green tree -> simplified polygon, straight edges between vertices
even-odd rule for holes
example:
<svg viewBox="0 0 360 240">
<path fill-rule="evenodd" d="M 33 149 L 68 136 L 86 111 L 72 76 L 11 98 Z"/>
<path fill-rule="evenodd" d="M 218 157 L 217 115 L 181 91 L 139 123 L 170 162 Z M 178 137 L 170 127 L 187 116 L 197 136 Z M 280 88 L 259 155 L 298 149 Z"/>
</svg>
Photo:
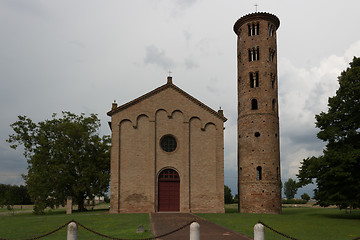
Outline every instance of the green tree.
<svg viewBox="0 0 360 240">
<path fill-rule="evenodd" d="M 0 205 L 2 208 L 6 205 L 9 210 L 13 210 L 13 205 L 18 205 L 31 204 L 30 196 L 29 195 L 25 186 L 20 185 L 20 186 L 15 185 L 1 184 L 0 185 Z"/>
<path fill-rule="evenodd" d="M 295 195 L 297 192 L 298 187 L 296 181 L 291 178 L 289 178 L 288 181 L 285 182 L 284 187 L 284 193 L 286 197 L 288 200 L 293 199 Z"/>
<path fill-rule="evenodd" d="M 235 194 L 233 199 L 233 203 L 238 203 L 239 201 L 239 199 L 238 194 Z"/>
<path fill-rule="evenodd" d="M 355 57 L 348 68 L 338 77 L 339 87 L 334 97 L 330 97 L 328 101 L 328 112 L 323 112 L 315 116 L 316 120 L 316 127 L 320 129 L 316 136 L 327 143 L 322 156 L 306 158 L 302 162 L 298 173 L 299 183 L 299 187 L 316 181 L 317 187 L 314 191 L 314 197 L 320 206 L 338 205 L 341 208 L 354 208 L 360 206 L 360 107 L 360 58 Z"/>
<path fill-rule="evenodd" d="M 233 197 L 231 191 L 231 189 L 226 185 L 224 185 L 224 198 L 225 204 L 229 204 L 233 203 Z"/>
<path fill-rule="evenodd" d="M 94 113 L 87 117 L 83 114 L 79 116 L 69 112 L 63 112 L 61 117 L 57 118 L 55 113 L 51 119 L 35 123 L 30 119 L 25 116 L 19 116 L 17 121 L 11 125 L 15 133 L 9 136 L 8 141 L 15 150 L 19 145 L 23 145 L 24 149 L 24 155 L 28 163 L 28 171 L 27 175 L 23 175 L 30 195 L 35 201 L 34 211 L 37 213 L 42 213 L 44 208 L 57 206 L 65 203 L 67 196 L 72 196 L 80 211 L 85 210 L 84 205 L 84 201 L 86 197 L 92 198 L 98 195 L 103 195 L 108 190 L 110 165 L 110 140 L 109 136 L 100 137 L 98 133 L 100 125 L 100 121 Z"/>
<path fill-rule="evenodd" d="M 1 208 L 3 208 L 5 204 L 5 193 L 7 192 L 8 188 L 9 185 L 4 184 L 0 184 L 0 204 Z"/>
<path fill-rule="evenodd" d="M 304 193 L 301 195 L 301 199 L 307 202 L 310 200 L 310 196 L 306 193 Z"/>
<path fill-rule="evenodd" d="M 9 186 L 8 190 L 5 192 L 5 196 L 4 202 L 7 207 L 8 210 L 14 210 L 13 206 L 17 204 L 21 201 L 20 200 L 18 193 L 18 189 L 17 186 Z"/>
<path fill-rule="evenodd" d="M 18 191 L 19 203 L 16 204 L 21 205 L 27 205 L 32 204 L 32 202 L 30 196 L 26 187 L 22 185 L 20 185 Z"/>
</svg>

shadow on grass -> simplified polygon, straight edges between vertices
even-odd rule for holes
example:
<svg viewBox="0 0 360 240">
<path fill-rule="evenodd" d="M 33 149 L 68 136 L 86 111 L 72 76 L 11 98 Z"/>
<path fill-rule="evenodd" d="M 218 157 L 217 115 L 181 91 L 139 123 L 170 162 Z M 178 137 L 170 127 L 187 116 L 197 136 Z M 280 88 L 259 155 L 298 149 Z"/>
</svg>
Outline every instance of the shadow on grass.
<svg viewBox="0 0 360 240">
<path fill-rule="evenodd" d="M 342 210 L 341 212 L 340 209 L 338 214 L 313 214 L 322 217 L 329 218 L 345 220 L 360 220 L 360 211 L 358 211 L 350 213 L 344 213 L 346 212 Z"/>
<path fill-rule="evenodd" d="M 74 210 L 73 209 L 72 214 L 105 214 L 109 212 L 109 209 L 105 208 L 101 208 L 97 209 L 82 211 Z M 47 209 L 44 214 L 41 215 L 64 215 L 66 214 L 66 210 L 62 209 Z"/>
</svg>

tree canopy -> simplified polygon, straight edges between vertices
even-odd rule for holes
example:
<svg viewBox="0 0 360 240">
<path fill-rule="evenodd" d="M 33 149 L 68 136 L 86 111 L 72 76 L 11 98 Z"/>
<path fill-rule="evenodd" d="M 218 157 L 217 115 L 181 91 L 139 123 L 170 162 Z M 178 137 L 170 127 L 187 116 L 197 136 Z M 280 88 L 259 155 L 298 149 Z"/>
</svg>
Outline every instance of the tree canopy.
<svg viewBox="0 0 360 240">
<path fill-rule="evenodd" d="M 307 202 L 311 199 L 309 195 L 307 193 L 303 193 L 301 196 L 301 200 L 302 199 Z"/>
<path fill-rule="evenodd" d="M 17 121 L 11 125 L 15 133 L 9 136 L 8 141 L 15 150 L 19 145 L 23 145 L 24 149 L 24 154 L 28 163 L 28 173 L 23 176 L 27 185 L 28 192 L 35 202 L 34 211 L 40 213 L 47 207 L 52 207 L 65 204 L 67 196 L 71 196 L 78 206 L 79 210 L 84 210 L 84 201 L 87 197 L 91 199 L 95 196 L 103 195 L 108 190 L 110 166 L 110 140 L 109 136 L 100 137 L 98 132 L 100 125 L 100 121 L 94 113 L 87 117 L 84 114 L 78 115 L 68 112 L 63 112 L 61 117 L 57 118 L 56 114 L 53 114 L 52 119 L 35 123 L 29 118 L 25 116 L 19 116 Z"/>
<path fill-rule="evenodd" d="M 224 185 L 224 200 L 225 204 L 229 204 L 233 203 L 233 195 L 232 197 L 231 189 L 226 185 Z"/>
<path fill-rule="evenodd" d="M 360 206 L 360 104 L 360 58 L 355 57 L 348 68 L 338 77 L 339 87 L 334 97 L 330 97 L 328 101 L 328 112 L 323 112 L 315 116 L 316 120 L 316 127 L 320 129 L 316 137 L 327 142 L 322 156 L 306 158 L 302 161 L 298 176 L 299 180 L 299 187 L 316 181 L 317 187 L 314 191 L 314 197 L 320 206 L 337 205 L 342 208 L 355 208 Z"/>
<path fill-rule="evenodd" d="M 285 182 L 284 187 L 284 193 L 286 197 L 288 200 L 293 199 L 296 193 L 297 193 L 298 187 L 296 181 L 291 178 L 289 178 L 288 181 Z"/>
<path fill-rule="evenodd" d="M 21 185 L 20 186 L 14 185 L 4 184 L 0 184 L 0 207 L 6 206 L 9 210 L 13 208 L 14 205 L 21 205 L 30 204 L 32 203 L 26 187 Z"/>
</svg>

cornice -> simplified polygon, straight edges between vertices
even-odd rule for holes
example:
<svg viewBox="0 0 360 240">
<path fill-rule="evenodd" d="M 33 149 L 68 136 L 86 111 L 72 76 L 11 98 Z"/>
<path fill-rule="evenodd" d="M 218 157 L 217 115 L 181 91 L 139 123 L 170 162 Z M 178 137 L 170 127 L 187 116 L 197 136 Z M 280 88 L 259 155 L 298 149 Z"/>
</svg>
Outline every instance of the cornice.
<svg viewBox="0 0 360 240">
<path fill-rule="evenodd" d="M 185 97 L 205 110 L 209 112 L 225 122 L 228 119 L 224 117 L 224 116 L 220 114 L 192 96 L 175 85 L 171 82 L 169 82 L 165 84 L 141 96 L 131 101 L 113 109 L 106 114 L 109 116 L 111 116 L 118 112 L 122 111 L 132 106 L 161 92 L 169 88 L 171 88 Z"/>
<path fill-rule="evenodd" d="M 238 30 L 243 24 L 247 22 L 261 19 L 270 21 L 275 25 L 276 29 L 278 29 L 280 25 L 280 21 L 278 17 L 273 14 L 265 12 L 258 12 L 254 13 L 251 13 L 244 16 L 237 20 L 235 24 L 234 25 L 233 29 L 236 34 L 238 34 Z"/>
</svg>

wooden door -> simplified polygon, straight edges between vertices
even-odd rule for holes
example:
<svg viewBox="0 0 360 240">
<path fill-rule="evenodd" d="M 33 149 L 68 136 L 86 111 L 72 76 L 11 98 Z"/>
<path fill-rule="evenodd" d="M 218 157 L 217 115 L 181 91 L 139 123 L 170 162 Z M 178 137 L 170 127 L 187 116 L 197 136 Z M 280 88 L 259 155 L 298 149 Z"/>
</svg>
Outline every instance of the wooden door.
<svg viewBox="0 0 360 240">
<path fill-rule="evenodd" d="M 171 169 L 165 169 L 160 173 L 158 181 L 158 211 L 179 211 L 180 209 L 180 179 L 178 174 L 175 170 Z"/>
</svg>

